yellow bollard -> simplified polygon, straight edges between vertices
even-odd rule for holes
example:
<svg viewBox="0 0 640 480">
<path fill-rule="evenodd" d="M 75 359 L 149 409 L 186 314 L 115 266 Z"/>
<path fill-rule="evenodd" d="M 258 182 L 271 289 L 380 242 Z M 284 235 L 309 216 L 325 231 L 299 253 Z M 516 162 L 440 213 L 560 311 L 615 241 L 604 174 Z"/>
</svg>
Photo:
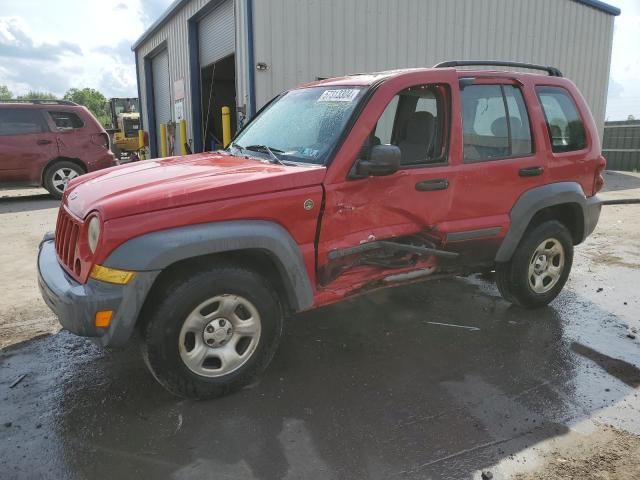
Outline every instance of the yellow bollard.
<svg viewBox="0 0 640 480">
<path fill-rule="evenodd" d="M 187 151 L 186 147 L 187 143 L 187 135 L 186 120 L 182 119 L 179 123 L 180 135 L 180 142 L 181 140 L 180 149 L 181 155 L 187 155 Z"/>
<path fill-rule="evenodd" d="M 162 123 L 160 125 L 160 157 L 163 157 L 162 158 L 167 156 L 167 128 L 166 124 Z"/>
<path fill-rule="evenodd" d="M 138 131 L 138 142 L 139 158 L 142 160 L 146 159 L 145 158 L 145 134 L 144 130 L 140 129 Z"/>
<path fill-rule="evenodd" d="M 231 125 L 230 108 L 227 106 L 222 106 L 222 125 L 223 147 L 225 148 L 228 146 L 231 140 Z"/>
</svg>

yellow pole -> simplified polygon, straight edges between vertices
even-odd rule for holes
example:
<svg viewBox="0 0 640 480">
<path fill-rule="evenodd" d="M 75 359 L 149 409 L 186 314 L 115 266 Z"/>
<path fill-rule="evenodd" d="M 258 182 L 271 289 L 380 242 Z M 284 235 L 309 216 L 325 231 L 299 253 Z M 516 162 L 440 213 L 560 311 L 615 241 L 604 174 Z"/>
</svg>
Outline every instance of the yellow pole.
<svg viewBox="0 0 640 480">
<path fill-rule="evenodd" d="M 179 123 L 180 135 L 181 144 L 180 145 L 180 151 L 182 155 L 187 155 L 186 145 L 187 143 L 187 135 L 186 120 L 182 119 Z"/>
<path fill-rule="evenodd" d="M 160 157 L 166 157 L 167 155 L 167 131 L 166 124 L 162 123 L 160 125 Z"/>
<path fill-rule="evenodd" d="M 228 146 L 231 140 L 231 127 L 230 108 L 227 106 L 222 106 L 222 125 L 223 147 L 225 148 Z"/>
<path fill-rule="evenodd" d="M 143 160 L 145 159 L 145 139 L 144 141 L 145 134 L 144 130 L 140 129 L 138 131 L 138 149 L 140 153 L 139 156 L 140 159 Z"/>
</svg>

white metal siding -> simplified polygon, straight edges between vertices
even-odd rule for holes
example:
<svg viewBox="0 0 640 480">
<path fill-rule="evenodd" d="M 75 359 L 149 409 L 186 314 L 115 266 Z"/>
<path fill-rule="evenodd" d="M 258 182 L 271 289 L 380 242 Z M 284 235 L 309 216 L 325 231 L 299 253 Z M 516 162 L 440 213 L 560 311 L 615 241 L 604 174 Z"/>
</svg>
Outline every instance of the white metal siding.
<svg viewBox="0 0 640 480">
<path fill-rule="evenodd" d="M 570 0 L 253 0 L 254 62 L 266 62 L 268 71 L 255 71 L 256 104 L 258 108 L 280 91 L 315 78 L 404 67 L 429 66 L 446 59 L 496 58 L 554 65 L 575 81 L 587 100 L 599 125 L 603 125 L 611 52 L 614 16 Z M 200 72 L 189 72 L 189 57 L 187 21 L 213 0 L 191 0 L 174 13 L 168 21 L 139 45 L 136 52 L 139 68 L 138 75 L 144 124 L 147 129 L 144 58 L 165 41 L 168 47 L 170 76 L 173 81 L 183 78 L 185 86 L 185 116 L 190 137 L 192 137 L 191 93 L 190 76 Z M 244 105 L 247 101 L 247 81 L 245 0 L 234 0 L 237 85 L 237 104 Z"/>
<path fill-rule="evenodd" d="M 156 131 L 159 132 L 159 124 L 166 123 L 171 120 L 171 90 L 169 71 L 169 60 L 167 51 L 164 50 L 152 59 L 152 68 L 153 90 L 154 106 L 156 125 Z M 157 139 L 158 151 L 160 153 L 160 136 L 158 135 Z"/>
<path fill-rule="evenodd" d="M 148 114 L 146 106 L 147 97 L 144 59 L 162 44 L 166 42 L 169 59 L 169 71 L 173 89 L 173 82 L 180 79 L 184 79 L 185 96 L 184 101 L 184 113 L 187 124 L 188 135 L 189 139 L 193 139 L 192 94 L 190 80 L 191 75 L 189 61 L 188 20 L 197 15 L 203 7 L 215 0 L 191 0 L 173 14 L 169 20 L 140 44 L 137 48 L 135 53 L 138 61 L 138 82 L 140 89 L 140 102 L 144 126 L 145 129 L 149 129 Z M 238 72 L 241 67 L 244 75 L 237 75 L 237 99 L 240 104 L 246 103 L 247 85 L 244 77 L 245 67 L 236 61 Z M 236 0 L 235 5 L 235 20 L 240 25 L 244 25 L 244 0 Z M 242 40 L 242 45 L 237 41 L 236 53 L 246 62 L 246 39 L 236 30 L 236 38 Z M 193 72 L 195 76 L 200 72 Z"/>
<path fill-rule="evenodd" d="M 440 61 L 450 59 L 499 59 L 554 65 L 576 83 L 587 100 L 599 126 L 603 127 L 611 48 L 614 16 L 569 0 L 270 0 L 253 0 L 255 62 L 265 62 L 269 70 L 255 72 L 257 106 L 261 106 L 280 91 L 317 78 L 397 68 L 431 66 Z"/>
<path fill-rule="evenodd" d="M 201 68 L 211 64 L 233 53 L 235 46 L 235 31 L 234 6 L 232 0 L 226 0 L 224 3 L 218 6 L 210 13 L 201 20 L 198 27 L 200 64 Z"/>
</svg>

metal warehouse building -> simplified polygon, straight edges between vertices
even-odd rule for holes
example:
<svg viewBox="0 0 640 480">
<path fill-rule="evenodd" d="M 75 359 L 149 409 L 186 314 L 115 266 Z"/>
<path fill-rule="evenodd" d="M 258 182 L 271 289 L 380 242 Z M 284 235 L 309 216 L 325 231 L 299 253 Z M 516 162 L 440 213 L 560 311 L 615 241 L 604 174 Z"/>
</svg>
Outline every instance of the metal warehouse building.
<svg viewBox="0 0 640 480">
<path fill-rule="evenodd" d="M 556 66 L 577 84 L 585 96 L 602 131 L 609 74 L 614 18 L 621 11 L 597 0 L 178 0 L 134 43 L 143 126 L 150 134 L 152 157 L 159 151 L 159 124 L 185 119 L 187 123 L 187 136 L 194 152 L 209 150 L 213 139 L 221 137 L 221 106 L 231 106 L 233 130 L 276 94 L 299 83 L 351 73 L 431 65 L 443 60 L 484 59 L 512 60 Z"/>
</svg>

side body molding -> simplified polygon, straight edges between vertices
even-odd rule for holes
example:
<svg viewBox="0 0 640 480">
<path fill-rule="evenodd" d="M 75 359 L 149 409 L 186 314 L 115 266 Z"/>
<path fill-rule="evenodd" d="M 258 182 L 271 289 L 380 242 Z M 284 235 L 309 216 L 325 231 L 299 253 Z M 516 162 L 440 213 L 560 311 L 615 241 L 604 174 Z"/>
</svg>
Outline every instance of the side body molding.
<svg viewBox="0 0 640 480">
<path fill-rule="evenodd" d="M 511 258 L 534 215 L 542 209 L 556 205 L 565 204 L 577 204 L 583 216 L 584 224 L 583 240 L 594 231 L 599 217 L 602 202 L 595 196 L 587 198 L 579 184 L 575 182 L 559 182 L 534 188 L 524 193 L 517 201 L 510 212 L 511 226 L 503 242 L 496 255 L 496 262 L 506 262 Z"/>
<path fill-rule="evenodd" d="M 300 249 L 288 232 L 278 224 L 266 221 L 248 221 L 241 220 L 209 223 L 175 228 L 146 234 L 132 239 L 117 247 L 104 262 L 105 266 L 127 270 L 146 271 L 161 270 L 178 261 L 209 254 L 251 249 L 261 250 L 269 255 L 278 269 L 286 290 L 289 302 L 294 311 L 298 311 L 310 308 L 313 304 L 313 291 Z"/>
</svg>

